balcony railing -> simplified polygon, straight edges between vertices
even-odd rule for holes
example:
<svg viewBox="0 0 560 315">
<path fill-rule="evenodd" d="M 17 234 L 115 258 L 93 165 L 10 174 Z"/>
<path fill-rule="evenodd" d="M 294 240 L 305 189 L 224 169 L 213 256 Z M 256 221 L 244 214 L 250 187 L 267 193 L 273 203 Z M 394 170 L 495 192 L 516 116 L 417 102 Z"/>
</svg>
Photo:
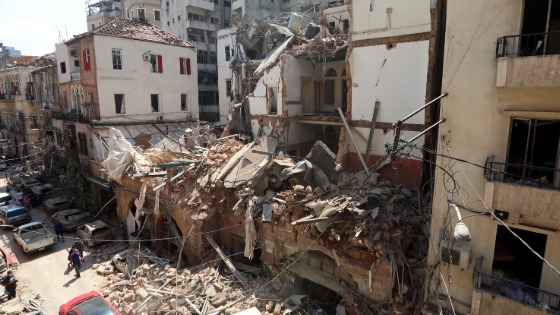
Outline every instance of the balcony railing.
<svg viewBox="0 0 560 315">
<path fill-rule="evenodd" d="M 475 288 L 481 291 L 485 291 L 494 294 L 519 302 L 523 304 L 547 310 L 547 313 L 556 314 L 560 314 L 559 305 L 560 299 L 560 295 L 552 293 L 522 284 L 522 283 L 507 279 L 498 276 L 481 273 L 479 270 L 475 270 L 473 281 Z"/>
<path fill-rule="evenodd" d="M 538 33 L 530 34 L 512 35 L 500 37 L 497 39 L 496 52 L 496 57 L 504 57 L 508 56 L 515 57 L 533 56 L 540 55 L 549 55 L 560 54 L 560 32 L 549 32 L 545 33 Z"/>
<path fill-rule="evenodd" d="M 494 161 L 487 161 L 485 169 L 485 179 L 491 181 L 495 181 L 523 185 L 534 186 L 542 188 L 560 189 L 560 183 L 554 180 L 560 176 L 560 169 L 517 164 L 493 162 Z"/>
<path fill-rule="evenodd" d="M 76 113 L 70 112 L 66 113 L 62 112 L 53 112 L 53 119 L 58 119 L 62 120 L 75 122 L 79 122 L 84 123 L 82 122 L 87 122 L 83 114 Z"/>
</svg>

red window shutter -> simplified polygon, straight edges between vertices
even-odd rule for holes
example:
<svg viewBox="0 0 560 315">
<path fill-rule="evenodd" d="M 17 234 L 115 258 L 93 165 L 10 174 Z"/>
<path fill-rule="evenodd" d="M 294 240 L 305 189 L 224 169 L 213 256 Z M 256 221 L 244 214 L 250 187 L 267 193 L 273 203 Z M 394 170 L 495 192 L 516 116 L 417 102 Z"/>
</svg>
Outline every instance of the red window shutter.
<svg viewBox="0 0 560 315">
<path fill-rule="evenodd" d="M 184 63 L 184 58 L 179 58 L 180 60 L 180 74 L 185 74 Z"/>
<path fill-rule="evenodd" d="M 186 58 L 186 64 L 187 70 L 186 68 L 187 75 L 191 75 L 191 67 L 190 58 Z"/>
<path fill-rule="evenodd" d="M 158 73 L 163 73 L 162 64 L 162 57 L 161 55 L 157 55 L 158 65 Z"/>
</svg>

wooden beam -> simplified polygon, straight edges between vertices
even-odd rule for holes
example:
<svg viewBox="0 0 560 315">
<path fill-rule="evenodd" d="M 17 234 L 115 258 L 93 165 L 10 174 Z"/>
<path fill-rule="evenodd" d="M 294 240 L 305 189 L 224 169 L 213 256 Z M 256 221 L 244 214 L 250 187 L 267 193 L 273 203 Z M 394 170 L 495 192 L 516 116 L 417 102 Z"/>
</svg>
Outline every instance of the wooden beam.
<svg viewBox="0 0 560 315">
<path fill-rule="evenodd" d="M 227 257 L 209 234 L 205 234 L 206 237 L 211 246 L 214 248 L 221 258 L 232 272 L 235 276 L 242 284 L 245 289 L 248 290 L 250 289 L 250 286 L 244 277 L 238 271 L 229 258 Z"/>
</svg>

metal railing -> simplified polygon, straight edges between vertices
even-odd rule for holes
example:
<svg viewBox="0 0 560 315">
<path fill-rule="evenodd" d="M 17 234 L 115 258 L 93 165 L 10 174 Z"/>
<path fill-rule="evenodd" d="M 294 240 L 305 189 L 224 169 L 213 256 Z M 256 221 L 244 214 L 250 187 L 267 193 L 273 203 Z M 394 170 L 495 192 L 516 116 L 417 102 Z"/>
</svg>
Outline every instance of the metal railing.
<svg viewBox="0 0 560 315">
<path fill-rule="evenodd" d="M 487 161 L 485 167 L 485 172 L 484 177 L 489 181 L 493 181 L 538 187 L 543 188 L 560 189 L 560 181 L 556 180 L 560 174 L 560 169 L 517 164 L 495 162 L 491 161 Z"/>
<path fill-rule="evenodd" d="M 53 115 L 53 119 L 59 119 L 67 121 L 79 122 L 84 123 L 82 122 L 87 122 L 83 114 L 71 112 L 66 113 L 62 112 L 53 112 L 52 117 Z"/>
<path fill-rule="evenodd" d="M 496 57 L 500 57 L 511 56 L 516 57 L 560 54 L 560 32 L 549 32 L 545 33 L 539 33 L 515 35 L 504 36 L 497 38 L 496 53 Z"/>
<path fill-rule="evenodd" d="M 475 270 L 474 279 L 473 283 L 476 289 L 498 295 L 524 304 L 530 306 L 548 310 L 547 313 L 560 314 L 559 304 L 560 300 L 560 295 L 552 293 L 522 284 L 522 283 L 507 279 L 498 276 L 481 273 L 479 270 Z"/>
</svg>

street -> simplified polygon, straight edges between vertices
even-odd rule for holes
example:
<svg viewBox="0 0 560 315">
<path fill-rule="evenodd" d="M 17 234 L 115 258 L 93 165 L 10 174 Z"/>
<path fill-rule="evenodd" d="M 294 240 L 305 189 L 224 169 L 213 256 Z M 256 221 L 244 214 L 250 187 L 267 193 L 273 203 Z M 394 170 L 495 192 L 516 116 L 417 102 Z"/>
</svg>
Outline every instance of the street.
<svg viewBox="0 0 560 315">
<path fill-rule="evenodd" d="M 67 259 L 68 251 L 73 241 L 69 239 L 64 242 L 58 242 L 55 247 L 41 252 L 25 255 L 20 247 L 13 241 L 11 229 L 1 229 L 0 234 L 0 247 L 7 248 L 13 252 L 20 263 L 13 268 L 15 276 L 18 280 L 16 301 L 23 297 L 36 296 L 46 314 L 57 314 L 59 306 L 76 296 L 96 289 L 99 284 L 104 281 L 104 277 L 98 275 L 92 268 L 94 258 L 88 256 L 88 250 L 81 270 L 81 278 L 76 278 L 74 270 L 67 268 Z M 43 222 L 52 233 L 53 229 L 50 218 L 39 208 L 33 208 L 32 213 L 33 221 Z M 0 306 L 0 310 L 7 311 L 13 301 Z M 5 191 L 6 179 L 1 179 L 0 184 L 0 191 Z M 69 238 L 73 234 L 64 234 Z"/>
</svg>

